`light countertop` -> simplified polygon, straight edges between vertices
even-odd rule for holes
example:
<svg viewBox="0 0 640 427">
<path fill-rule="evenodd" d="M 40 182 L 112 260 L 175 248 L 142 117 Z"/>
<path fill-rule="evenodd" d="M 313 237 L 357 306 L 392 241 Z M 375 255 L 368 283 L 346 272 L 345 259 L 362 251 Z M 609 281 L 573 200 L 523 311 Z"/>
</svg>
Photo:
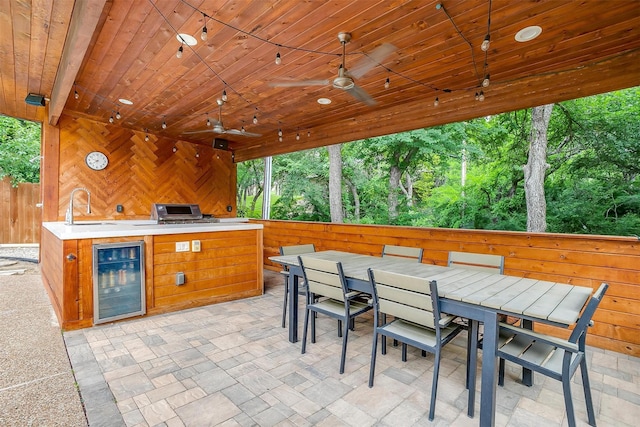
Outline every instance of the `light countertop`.
<svg viewBox="0 0 640 427">
<path fill-rule="evenodd" d="M 158 224 L 152 220 L 111 220 L 77 221 L 72 225 L 67 225 L 63 222 L 42 222 L 43 227 L 53 233 L 58 239 L 65 240 L 99 238 L 140 236 L 151 235 L 176 234 L 211 232 L 243 230 L 262 229 L 262 224 L 247 223 L 245 219 L 238 218 L 236 223 L 231 219 L 227 219 L 223 222 L 213 223 L 173 224 Z"/>
</svg>

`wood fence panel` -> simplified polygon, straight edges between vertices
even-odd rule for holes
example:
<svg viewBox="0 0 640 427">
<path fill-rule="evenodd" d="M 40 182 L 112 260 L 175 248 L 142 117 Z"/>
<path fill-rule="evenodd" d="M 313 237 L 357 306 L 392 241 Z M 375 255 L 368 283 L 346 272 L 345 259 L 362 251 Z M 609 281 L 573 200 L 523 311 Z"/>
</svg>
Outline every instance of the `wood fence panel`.
<svg viewBox="0 0 640 427">
<path fill-rule="evenodd" d="M 0 244 L 9 244 L 40 243 L 40 233 L 42 212 L 41 208 L 37 206 L 40 202 L 40 184 L 22 183 L 16 187 L 12 187 L 9 177 L 5 177 L 0 183 Z"/>
<path fill-rule="evenodd" d="M 308 222 L 251 220 L 264 225 L 264 252 L 265 268 L 279 271 L 280 266 L 269 261 L 268 257 L 279 254 L 279 246 L 313 243 L 317 250 L 340 250 L 379 256 L 384 244 L 391 244 L 424 248 L 423 264 L 446 265 L 448 251 L 472 252 L 501 255 L 505 257 L 505 274 L 570 284 L 597 289 L 601 282 L 607 282 L 610 286 L 600 308 L 594 316 L 595 326 L 590 329 L 587 342 L 591 345 L 640 357 L 640 278 L 640 241 L 636 238 L 624 237 L 495 231 L 320 223 Z M 566 330 L 540 325 L 535 329 L 561 336 L 568 335 Z"/>
</svg>

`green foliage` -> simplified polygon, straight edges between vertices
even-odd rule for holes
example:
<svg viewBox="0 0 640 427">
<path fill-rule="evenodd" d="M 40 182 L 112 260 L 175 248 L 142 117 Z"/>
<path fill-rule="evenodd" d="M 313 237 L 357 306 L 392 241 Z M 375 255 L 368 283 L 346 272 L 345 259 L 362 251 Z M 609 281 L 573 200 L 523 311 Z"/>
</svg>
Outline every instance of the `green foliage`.
<svg viewBox="0 0 640 427">
<path fill-rule="evenodd" d="M 40 178 L 40 137 L 41 133 L 40 124 L 36 123 L 12 118 L 0 115 L 0 179 L 10 175 L 13 186 L 23 182 L 38 183 Z"/>
<path fill-rule="evenodd" d="M 527 211 L 525 198 L 523 165 L 527 162 L 531 124 L 530 109 L 490 117 L 343 144 L 343 202 L 346 222 L 369 224 L 391 224 L 434 227 L 511 230 L 526 230 Z M 620 235 L 640 235 L 640 87 L 555 104 L 549 127 L 546 181 L 548 232 Z M 273 202 L 272 218 L 329 221 L 328 192 L 328 162 L 325 148 L 274 157 L 274 183 L 280 198 Z M 388 208 L 390 191 L 396 192 L 398 204 L 396 216 L 391 218 Z M 402 174 L 396 189 L 390 186 L 390 173 L 394 168 Z M 466 180 L 462 183 L 462 164 L 466 165 Z"/>
</svg>

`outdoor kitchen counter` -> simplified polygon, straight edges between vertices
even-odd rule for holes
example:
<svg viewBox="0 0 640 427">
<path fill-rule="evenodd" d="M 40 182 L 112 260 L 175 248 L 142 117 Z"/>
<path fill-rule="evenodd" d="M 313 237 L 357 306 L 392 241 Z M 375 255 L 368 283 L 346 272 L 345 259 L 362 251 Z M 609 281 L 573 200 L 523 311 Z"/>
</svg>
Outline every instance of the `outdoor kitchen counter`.
<svg viewBox="0 0 640 427">
<path fill-rule="evenodd" d="M 246 230 L 255 230 L 264 228 L 262 224 L 248 223 L 246 219 L 238 218 L 221 218 L 219 222 L 212 223 L 160 224 L 153 220 L 131 220 L 77 221 L 72 225 L 67 225 L 63 222 L 43 222 L 42 226 L 61 240 L 88 239 L 99 238 L 178 234 Z"/>
<path fill-rule="evenodd" d="M 157 224 L 155 220 L 118 220 L 76 221 L 72 226 L 60 222 L 44 222 L 42 226 L 40 252 L 42 279 L 62 328 L 66 330 L 90 327 L 102 321 L 100 293 L 105 282 L 99 274 L 97 248 L 107 248 L 111 245 L 122 247 L 140 245 L 141 263 L 144 262 L 144 277 L 141 284 L 146 308 L 145 316 L 260 295 L 264 292 L 263 273 L 263 225 L 242 219 L 220 218 L 221 222 L 176 224 L 165 223 Z M 131 263 L 127 261 L 116 266 L 118 275 L 121 269 L 126 275 Z M 106 282 L 110 286 L 119 284 L 118 280 Z"/>
</svg>

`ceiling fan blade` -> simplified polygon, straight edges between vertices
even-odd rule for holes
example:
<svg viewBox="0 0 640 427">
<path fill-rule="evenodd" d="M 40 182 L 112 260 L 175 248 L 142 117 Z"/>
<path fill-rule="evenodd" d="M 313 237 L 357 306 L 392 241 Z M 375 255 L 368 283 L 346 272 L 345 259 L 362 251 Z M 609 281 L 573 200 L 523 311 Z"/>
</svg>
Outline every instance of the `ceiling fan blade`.
<svg viewBox="0 0 640 427">
<path fill-rule="evenodd" d="M 241 136 L 252 137 L 259 137 L 263 135 L 246 131 L 245 131 L 234 129 L 228 129 L 223 133 Z"/>
<path fill-rule="evenodd" d="M 359 101 L 371 106 L 375 105 L 377 103 L 365 90 L 355 84 L 354 87 L 350 89 L 344 90 L 351 95 Z"/>
<path fill-rule="evenodd" d="M 373 68 L 381 63 L 392 53 L 397 49 L 395 46 L 389 43 L 385 43 L 374 49 L 374 50 L 367 54 L 354 66 L 349 69 L 349 74 L 354 78 L 359 78 L 363 76 Z"/>
<path fill-rule="evenodd" d="M 292 87 L 315 86 L 329 85 L 329 80 L 303 80 L 299 81 L 288 81 L 270 82 L 269 85 L 273 87 Z"/>
</svg>

